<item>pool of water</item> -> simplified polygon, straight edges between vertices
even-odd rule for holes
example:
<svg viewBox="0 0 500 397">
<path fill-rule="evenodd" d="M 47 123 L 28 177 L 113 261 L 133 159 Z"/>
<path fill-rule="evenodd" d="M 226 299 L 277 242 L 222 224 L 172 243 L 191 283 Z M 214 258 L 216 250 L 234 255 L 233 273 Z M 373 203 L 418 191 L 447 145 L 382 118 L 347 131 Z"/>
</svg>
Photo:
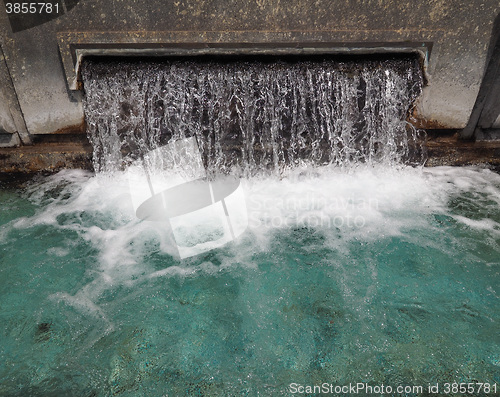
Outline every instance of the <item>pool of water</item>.
<svg viewBox="0 0 500 397">
<path fill-rule="evenodd" d="M 248 209 L 249 228 L 239 239 L 219 249 L 180 261 L 172 255 L 172 242 L 159 223 L 136 220 L 124 174 L 95 176 L 81 171 L 68 171 L 33 181 L 19 189 L 0 189 L 0 396 L 292 396 L 291 384 L 340 386 L 360 382 L 372 385 L 421 385 L 438 384 L 442 393 L 445 382 L 475 382 L 500 384 L 500 176 L 488 170 L 472 168 L 441 168 L 425 169 L 358 166 L 346 171 L 333 168 L 296 169 L 283 176 L 241 180 Z M 420 395 L 411 391 L 400 395 Z"/>
</svg>

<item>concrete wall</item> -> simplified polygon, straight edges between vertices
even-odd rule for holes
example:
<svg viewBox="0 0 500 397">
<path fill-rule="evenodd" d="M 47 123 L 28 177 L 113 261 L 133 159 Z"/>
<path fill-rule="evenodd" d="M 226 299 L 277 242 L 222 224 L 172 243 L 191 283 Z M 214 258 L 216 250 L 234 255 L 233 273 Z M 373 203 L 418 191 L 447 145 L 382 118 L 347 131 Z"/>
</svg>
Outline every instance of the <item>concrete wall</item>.
<svg viewBox="0 0 500 397">
<path fill-rule="evenodd" d="M 21 142 L 17 127 L 15 121 L 15 112 L 19 112 L 19 105 L 16 98 L 14 89 L 1 48 L 0 49 L 0 147 L 4 147 L 19 146 Z"/>
<path fill-rule="evenodd" d="M 105 0 L 58 0 L 62 15 L 36 21 L 36 16 L 8 16 L 4 7 L 0 7 L 0 44 L 4 57 L 4 70 L 16 95 L 6 94 L 4 88 L 0 89 L 0 131 L 18 132 L 27 144 L 33 135 L 80 131 L 83 127 L 82 94 L 76 82 L 78 57 L 90 53 L 110 53 L 117 51 L 139 54 L 166 54 L 184 52 L 222 51 L 239 49 L 257 51 L 279 48 L 283 51 L 313 51 L 340 52 L 352 49 L 365 52 L 401 49 L 405 51 L 421 48 L 428 57 L 426 69 L 428 81 L 418 106 L 415 123 L 427 128 L 465 128 L 478 93 L 486 65 L 493 23 L 500 10 L 500 2 L 496 0 L 471 1 L 461 0 L 417 0 L 410 2 L 391 0 L 192 0 Z M 23 116 L 25 128 L 13 122 L 12 113 Z M 3 65 L 0 60 L 0 80 Z"/>
<path fill-rule="evenodd" d="M 11 112 L 10 111 L 8 98 L 4 92 L 5 90 L 3 83 L 0 89 L 0 134 L 12 134 L 16 132 L 16 128 L 12 118 Z M 0 68 L 2 68 L 2 64 L 0 62 Z"/>
<path fill-rule="evenodd" d="M 500 114 L 499 114 L 492 127 L 495 128 L 500 129 Z"/>
</svg>

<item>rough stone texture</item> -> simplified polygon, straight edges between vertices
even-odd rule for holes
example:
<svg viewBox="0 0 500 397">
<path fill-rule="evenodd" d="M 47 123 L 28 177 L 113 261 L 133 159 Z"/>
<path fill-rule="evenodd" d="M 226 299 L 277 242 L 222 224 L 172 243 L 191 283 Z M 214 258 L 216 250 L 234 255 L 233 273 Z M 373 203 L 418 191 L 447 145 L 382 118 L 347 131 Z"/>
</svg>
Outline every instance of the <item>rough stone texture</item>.
<svg viewBox="0 0 500 397">
<path fill-rule="evenodd" d="M 429 167 L 447 165 L 457 166 L 470 165 L 486 165 L 500 171 L 500 141 L 478 141 L 474 142 L 461 140 L 458 133 L 452 134 L 444 134 L 430 135 L 426 144 L 428 159 L 425 165 Z"/>
<path fill-rule="evenodd" d="M 83 117 L 81 93 L 69 90 L 59 51 L 58 33 L 70 32 L 87 32 L 89 48 L 93 46 L 92 35 L 101 32 L 117 32 L 124 44 L 134 40 L 134 35 L 150 32 L 173 32 L 201 45 L 208 43 L 241 47 L 253 43 L 274 45 L 277 36 L 295 47 L 321 45 L 323 40 L 340 43 L 344 47 L 368 42 L 397 44 L 431 42 L 432 50 L 427 69 L 429 80 L 419 103 L 417 115 L 421 125 L 432 128 L 463 128 L 466 124 L 478 92 L 485 65 L 492 24 L 500 9 L 499 0 L 486 0 L 479 2 L 460 0 L 421 0 L 410 2 L 390 0 L 319 0 L 315 1 L 293 0 L 248 1 L 244 0 L 201 0 L 195 1 L 173 0 L 151 0 L 146 2 L 135 0 L 81 0 L 70 12 L 45 24 L 13 34 L 3 7 L 0 11 L 0 41 L 29 134 L 44 134 L 81 125 Z M 8 121 L 0 128 L 9 129 Z M 313 41 L 305 44 L 304 39 Z M 187 43 L 181 41 L 181 47 Z"/>
<path fill-rule="evenodd" d="M 0 174 L 30 174 L 44 172 L 56 172 L 66 168 L 92 169 L 92 149 L 89 144 L 75 143 L 68 143 L 60 144 L 52 143 L 50 144 L 40 144 L 18 148 L 0 148 Z"/>
</svg>

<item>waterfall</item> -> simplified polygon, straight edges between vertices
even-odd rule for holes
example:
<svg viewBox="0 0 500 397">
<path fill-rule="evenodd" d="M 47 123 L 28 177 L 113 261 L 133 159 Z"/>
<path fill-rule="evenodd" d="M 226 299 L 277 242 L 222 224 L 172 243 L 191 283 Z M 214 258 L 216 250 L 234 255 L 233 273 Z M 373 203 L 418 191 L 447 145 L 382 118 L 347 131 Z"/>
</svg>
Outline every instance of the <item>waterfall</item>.
<svg viewBox="0 0 500 397">
<path fill-rule="evenodd" d="M 233 172 L 250 176 L 258 172 L 278 172 L 285 168 L 304 163 L 317 165 L 332 164 L 344 167 L 359 163 L 384 163 L 393 164 L 422 162 L 422 150 L 419 144 L 419 133 L 407 120 L 422 87 L 422 76 L 416 57 L 397 57 L 359 61 L 354 59 L 335 60 L 326 57 L 309 59 L 268 57 L 256 59 L 211 58 L 155 60 L 88 59 L 83 62 L 81 69 L 85 93 L 84 104 L 89 137 L 94 149 L 94 167 L 97 173 L 119 169 L 158 147 L 182 138 L 195 136 L 208 174 Z"/>
</svg>

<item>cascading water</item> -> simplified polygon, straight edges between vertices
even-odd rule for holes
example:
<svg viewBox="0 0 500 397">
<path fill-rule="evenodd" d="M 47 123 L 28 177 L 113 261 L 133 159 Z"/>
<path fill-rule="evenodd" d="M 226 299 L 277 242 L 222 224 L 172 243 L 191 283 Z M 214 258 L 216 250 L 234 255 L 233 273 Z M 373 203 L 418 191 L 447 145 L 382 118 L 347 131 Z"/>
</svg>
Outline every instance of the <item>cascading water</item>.
<svg viewBox="0 0 500 397">
<path fill-rule="evenodd" d="M 279 170 L 300 163 L 347 165 L 355 163 L 376 162 L 394 163 L 423 161 L 417 131 L 405 120 L 421 90 L 422 76 L 416 58 L 390 59 L 360 62 L 320 59 L 313 61 L 286 60 L 242 61 L 174 60 L 161 62 L 85 61 L 81 67 L 85 91 L 85 111 L 90 139 L 94 148 L 94 164 L 97 171 L 115 170 L 147 152 L 171 140 L 196 136 L 207 170 L 212 173 L 240 170 L 247 176 L 263 170 Z"/>
<path fill-rule="evenodd" d="M 201 61 L 83 63 L 87 122 L 94 149 L 97 174 L 72 169 L 34 180 L 20 189 L 0 188 L 0 396 L 85 396 L 89 397 L 186 396 L 266 396 L 319 395 L 318 386 L 330 395 L 377 394 L 405 396 L 452 395 L 465 386 L 468 395 L 487 396 L 500 393 L 500 342 L 498 333 L 500 288 L 500 175 L 481 168 L 427 168 L 402 165 L 422 162 L 416 131 L 405 121 L 422 82 L 414 60 L 370 61 L 362 65 L 326 60 L 302 62 L 282 61 L 223 62 Z M 214 211 L 185 218 L 185 213 L 224 196 L 223 217 L 233 212 L 235 202 L 225 199 L 240 183 L 246 218 L 236 217 L 232 232 L 237 238 L 224 240 Z M 219 247 L 180 259 L 174 248 L 203 248 L 214 241 L 224 242 Z M 156 219 L 158 204 L 175 202 Z M 130 182 L 135 176 L 143 182 L 131 195 Z M 204 215 L 211 223 L 196 227 Z M 236 228 L 243 219 L 247 228 Z"/>
</svg>

